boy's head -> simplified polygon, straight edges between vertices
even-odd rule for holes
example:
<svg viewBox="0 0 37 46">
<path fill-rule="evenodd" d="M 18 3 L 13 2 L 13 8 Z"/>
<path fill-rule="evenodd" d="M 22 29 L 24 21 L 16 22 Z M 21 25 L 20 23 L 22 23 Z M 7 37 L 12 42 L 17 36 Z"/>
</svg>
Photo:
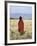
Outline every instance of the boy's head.
<svg viewBox="0 0 37 46">
<path fill-rule="evenodd" d="M 19 20 L 22 20 L 22 17 L 20 15 Z"/>
</svg>

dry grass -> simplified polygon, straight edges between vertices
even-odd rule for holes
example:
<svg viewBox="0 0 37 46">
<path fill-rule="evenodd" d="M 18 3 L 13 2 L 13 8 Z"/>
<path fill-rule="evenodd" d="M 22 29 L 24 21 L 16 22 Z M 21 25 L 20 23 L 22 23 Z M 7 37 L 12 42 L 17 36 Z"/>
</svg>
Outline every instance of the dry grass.
<svg viewBox="0 0 37 46">
<path fill-rule="evenodd" d="M 27 31 L 25 32 L 21 35 L 20 34 L 18 31 L 18 21 L 20 20 L 10 20 L 10 40 L 16 40 L 27 39 L 31 39 L 32 37 L 32 20 L 23 20 L 24 22 L 24 28 L 25 26 L 24 31 Z"/>
</svg>

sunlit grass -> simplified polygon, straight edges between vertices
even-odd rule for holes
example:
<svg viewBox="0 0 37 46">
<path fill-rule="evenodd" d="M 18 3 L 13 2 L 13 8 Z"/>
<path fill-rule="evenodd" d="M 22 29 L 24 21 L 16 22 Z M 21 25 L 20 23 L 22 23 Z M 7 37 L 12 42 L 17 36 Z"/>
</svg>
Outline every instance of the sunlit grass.
<svg viewBox="0 0 37 46">
<path fill-rule="evenodd" d="M 11 40 L 15 40 L 18 39 L 16 40 L 21 39 L 31 39 L 32 37 L 32 20 L 23 20 L 24 22 L 24 28 L 25 26 L 24 31 L 27 31 L 22 35 L 21 36 L 19 32 L 18 31 L 18 21 L 20 20 L 10 20 L 10 38 Z"/>
</svg>

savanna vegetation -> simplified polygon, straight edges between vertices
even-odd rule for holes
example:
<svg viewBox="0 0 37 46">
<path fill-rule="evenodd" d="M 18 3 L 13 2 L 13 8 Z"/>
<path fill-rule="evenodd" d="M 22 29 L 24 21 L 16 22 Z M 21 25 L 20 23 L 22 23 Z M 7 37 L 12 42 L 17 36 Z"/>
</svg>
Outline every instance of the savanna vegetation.
<svg viewBox="0 0 37 46">
<path fill-rule="evenodd" d="M 16 40 L 27 39 L 31 39 L 32 37 L 32 20 L 23 20 L 24 22 L 24 32 L 21 36 L 20 34 L 22 33 L 18 32 L 18 21 L 20 20 L 17 20 L 13 19 L 15 20 L 10 19 L 10 40 Z"/>
</svg>

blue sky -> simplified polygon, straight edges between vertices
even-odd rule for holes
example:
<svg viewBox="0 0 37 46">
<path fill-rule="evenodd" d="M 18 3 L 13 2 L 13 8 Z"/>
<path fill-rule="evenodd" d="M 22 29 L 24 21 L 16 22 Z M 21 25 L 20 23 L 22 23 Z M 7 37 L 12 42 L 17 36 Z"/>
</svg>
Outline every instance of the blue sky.
<svg viewBox="0 0 37 46">
<path fill-rule="evenodd" d="M 30 6 L 10 6 L 10 18 L 19 18 L 21 15 L 23 19 L 32 19 L 32 7 Z"/>
</svg>

